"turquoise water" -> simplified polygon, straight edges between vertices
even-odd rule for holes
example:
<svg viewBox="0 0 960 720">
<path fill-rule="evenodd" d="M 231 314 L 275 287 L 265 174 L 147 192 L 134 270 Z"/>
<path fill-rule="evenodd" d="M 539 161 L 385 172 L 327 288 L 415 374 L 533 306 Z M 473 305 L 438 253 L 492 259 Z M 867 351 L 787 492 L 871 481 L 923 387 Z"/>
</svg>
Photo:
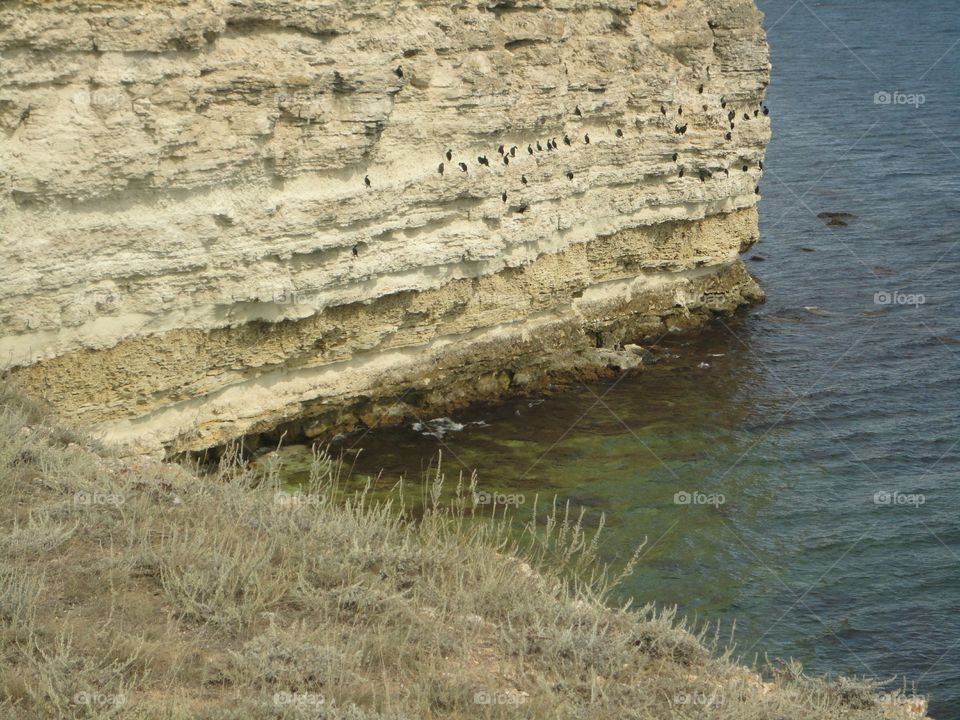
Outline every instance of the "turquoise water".
<svg viewBox="0 0 960 720">
<path fill-rule="evenodd" d="M 762 242 L 750 253 L 765 259 L 748 263 L 769 294 L 769 301 L 694 338 L 666 337 L 655 349 L 662 361 L 641 375 L 577 386 L 491 408 L 476 408 L 451 418 L 464 426 L 437 437 L 411 427 L 361 433 L 342 439 L 339 449 L 362 449 L 355 471 L 416 479 L 441 450 L 448 475 L 478 470 L 481 490 L 525 496 L 517 514 L 528 511 L 534 495 L 557 496 L 587 510 L 592 523 L 606 513 L 606 558 L 625 559 L 646 538 L 643 561 L 621 591 L 642 601 L 677 603 L 683 613 L 735 629 L 740 653 L 795 657 L 817 673 L 904 677 L 931 699 L 932 714 L 944 720 L 960 718 L 960 451 L 958 430 L 960 181 L 960 5 L 929 0 L 865 2 L 763 0 L 775 71 L 768 97 L 774 132 L 762 185 Z M 829 228 L 815 214 L 826 211 L 853 213 L 849 227 Z M 924 94 L 924 102 L 876 104 L 875 93 Z M 715 504 L 677 504 L 676 494 L 698 493 Z M 877 303 L 877 293 L 915 301 L 911 304 Z"/>
</svg>

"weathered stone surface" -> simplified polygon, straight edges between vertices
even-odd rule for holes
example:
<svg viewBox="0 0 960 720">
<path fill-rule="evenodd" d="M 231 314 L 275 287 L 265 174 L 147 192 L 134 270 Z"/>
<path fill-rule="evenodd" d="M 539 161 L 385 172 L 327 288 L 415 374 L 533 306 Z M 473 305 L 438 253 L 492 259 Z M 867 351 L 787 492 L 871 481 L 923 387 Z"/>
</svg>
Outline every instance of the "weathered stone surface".
<svg viewBox="0 0 960 720">
<path fill-rule="evenodd" d="M 757 239 L 755 192 L 770 122 L 758 109 L 768 80 L 768 54 L 758 12 L 750 0 L 524 0 L 404 3 L 381 0 L 199 0 L 135 2 L 22 1 L 0 5 L 0 253 L 6 270 L 0 285 L 0 360 L 30 392 L 49 398 L 66 417 L 93 425 L 132 448 L 195 448 L 298 419 L 329 428 L 386 418 L 496 395 L 571 368 L 604 365 L 596 349 L 670 327 L 689 327 L 761 296 L 737 255 Z M 405 391 L 418 399 L 396 409 L 390 398 Z M 518 146 L 506 165 L 497 148 Z"/>
</svg>

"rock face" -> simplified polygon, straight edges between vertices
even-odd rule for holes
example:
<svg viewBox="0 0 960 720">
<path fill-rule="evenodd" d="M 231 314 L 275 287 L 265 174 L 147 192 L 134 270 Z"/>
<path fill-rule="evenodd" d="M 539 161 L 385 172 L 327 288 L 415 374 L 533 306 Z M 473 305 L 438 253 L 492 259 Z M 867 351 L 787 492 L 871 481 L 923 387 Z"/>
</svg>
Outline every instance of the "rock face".
<svg viewBox="0 0 960 720">
<path fill-rule="evenodd" d="M 13 0 L 0 5 L 0 251 L 5 273 L 0 285 L 0 362 L 28 392 L 49 399 L 64 417 L 86 424 L 130 448 L 198 449 L 294 422 L 312 435 L 356 425 L 392 421 L 609 365 L 610 347 L 697 323 L 763 297 L 738 256 L 757 239 L 756 189 L 770 122 L 760 109 L 770 66 L 759 12 L 750 0 L 417 0 L 169 0 L 165 1 Z"/>
</svg>

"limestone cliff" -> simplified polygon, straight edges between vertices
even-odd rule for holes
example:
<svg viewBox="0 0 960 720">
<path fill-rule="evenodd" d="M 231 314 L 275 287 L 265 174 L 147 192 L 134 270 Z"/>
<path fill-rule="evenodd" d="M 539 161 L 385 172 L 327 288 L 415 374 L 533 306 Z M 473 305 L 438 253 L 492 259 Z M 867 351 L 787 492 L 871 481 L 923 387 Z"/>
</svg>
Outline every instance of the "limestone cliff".
<svg viewBox="0 0 960 720">
<path fill-rule="evenodd" d="M 197 449 L 295 421 L 314 432 L 399 419 L 544 381 L 563 371 L 627 362 L 609 350 L 622 342 L 696 324 L 762 296 L 738 255 L 757 238 L 756 189 L 770 122 L 760 109 L 770 66 L 760 15 L 750 0 L 225 0 L 10 0 L 0 3 L 0 324 L 0 361 L 30 393 L 48 398 L 64 417 L 92 426 L 131 448 Z"/>
</svg>

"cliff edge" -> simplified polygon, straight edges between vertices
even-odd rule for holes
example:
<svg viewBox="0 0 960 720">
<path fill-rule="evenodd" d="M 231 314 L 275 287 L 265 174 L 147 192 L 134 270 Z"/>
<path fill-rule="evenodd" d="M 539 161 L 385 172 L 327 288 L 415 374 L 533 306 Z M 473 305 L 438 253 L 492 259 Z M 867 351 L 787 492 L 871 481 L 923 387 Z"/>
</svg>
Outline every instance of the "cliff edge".
<svg viewBox="0 0 960 720">
<path fill-rule="evenodd" d="M 0 7 L 0 240 L 6 273 L 0 285 L 0 363 L 28 393 L 48 399 L 64 419 L 82 423 L 130 449 L 195 450 L 292 423 L 310 435 L 437 410 L 548 381 L 559 373 L 626 363 L 622 343 L 697 324 L 763 297 L 738 255 L 757 239 L 756 192 L 770 123 L 761 108 L 770 66 L 760 14 L 751 0 L 518 0 L 446 2 L 247 0 L 117 2 L 19 0 Z"/>
</svg>

